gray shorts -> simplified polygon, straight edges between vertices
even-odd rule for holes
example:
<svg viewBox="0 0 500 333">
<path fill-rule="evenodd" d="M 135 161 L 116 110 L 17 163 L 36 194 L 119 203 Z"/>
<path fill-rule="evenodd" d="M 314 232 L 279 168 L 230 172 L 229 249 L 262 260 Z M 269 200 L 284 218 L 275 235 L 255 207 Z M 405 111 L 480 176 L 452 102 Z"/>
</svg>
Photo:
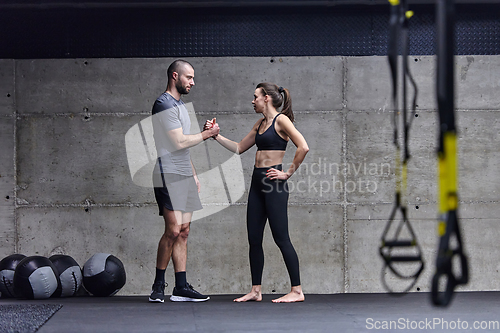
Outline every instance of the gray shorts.
<svg viewBox="0 0 500 333">
<path fill-rule="evenodd" d="M 162 177 L 161 183 L 165 185 L 162 187 L 154 187 L 154 191 L 159 210 L 159 215 L 163 216 L 163 207 L 173 211 L 192 212 L 203 209 L 196 184 L 193 176 L 187 176 L 165 173 L 167 174 L 156 175 L 154 176 Z"/>
</svg>

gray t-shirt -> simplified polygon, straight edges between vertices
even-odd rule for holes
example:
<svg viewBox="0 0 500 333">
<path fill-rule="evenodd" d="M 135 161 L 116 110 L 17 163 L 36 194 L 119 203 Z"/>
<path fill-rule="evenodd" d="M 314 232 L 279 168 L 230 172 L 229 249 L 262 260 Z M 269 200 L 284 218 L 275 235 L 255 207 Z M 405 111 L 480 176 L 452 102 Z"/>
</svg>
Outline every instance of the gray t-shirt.
<svg viewBox="0 0 500 333">
<path fill-rule="evenodd" d="M 182 99 L 177 100 L 166 92 L 157 98 L 153 106 L 152 112 L 153 116 L 153 126 L 155 143 L 158 156 L 157 164 L 155 168 L 155 173 L 170 173 L 187 176 L 192 176 L 193 174 L 190 159 L 189 148 L 181 149 L 176 149 L 175 145 L 170 140 L 167 132 L 175 129 L 182 128 L 182 133 L 189 136 L 191 124 L 188 112 Z"/>
</svg>

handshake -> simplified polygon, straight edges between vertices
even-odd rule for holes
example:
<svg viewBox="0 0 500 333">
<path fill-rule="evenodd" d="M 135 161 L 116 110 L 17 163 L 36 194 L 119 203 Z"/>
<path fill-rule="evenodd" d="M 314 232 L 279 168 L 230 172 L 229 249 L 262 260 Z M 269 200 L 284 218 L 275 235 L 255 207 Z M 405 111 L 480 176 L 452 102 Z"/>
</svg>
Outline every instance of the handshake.
<svg viewBox="0 0 500 333">
<path fill-rule="evenodd" d="M 214 138 L 215 139 L 219 133 L 220 129 L 219 126 L 220 125 L 216 123 L 216 118 L 211 119 L 213 120 L 206 120 L 205 125 L 204 123 L 203 131 L 210 131 L 210 137 Z"/>
</svg>

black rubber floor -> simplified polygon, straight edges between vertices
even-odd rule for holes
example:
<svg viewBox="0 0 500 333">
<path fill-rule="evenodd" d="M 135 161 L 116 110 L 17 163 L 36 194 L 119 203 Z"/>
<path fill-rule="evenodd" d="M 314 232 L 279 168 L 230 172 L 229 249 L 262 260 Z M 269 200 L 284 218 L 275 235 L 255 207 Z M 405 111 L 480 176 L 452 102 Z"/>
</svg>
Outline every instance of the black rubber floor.
<svg viewBox="0 0 500 333">
<path fill-rule="evenodd" d="M 414 293 L 397 297 L 384 294 L 360 294 L 306 295 L 306 302 L 291 304 L 275 304 L 270 301 L 276 295 L 265 295 L 261 303 L 232 303 L 233 298 L 240 295 L 212 295 L 210 301 L 202 303 L 174 303 L 167 301 L 162 304 L 150 304 L 147 296 L 117 296 L 105 298 L 89 297 L 64 298 L 34 301 L 20 300 L 0 300 L 0 304 L 63 304 L 62 308 L 37 331 L 41 333 L 56 332 L 369 332 L 373 331 L 396 332 L 412 331 L 417 332 L 500 332 L 500 292 L 469 292 L 456 294 L 450 306 L 444 309 L 433 307 L 430 302 L 430 296 L 426 293 Z"/>
</svg>

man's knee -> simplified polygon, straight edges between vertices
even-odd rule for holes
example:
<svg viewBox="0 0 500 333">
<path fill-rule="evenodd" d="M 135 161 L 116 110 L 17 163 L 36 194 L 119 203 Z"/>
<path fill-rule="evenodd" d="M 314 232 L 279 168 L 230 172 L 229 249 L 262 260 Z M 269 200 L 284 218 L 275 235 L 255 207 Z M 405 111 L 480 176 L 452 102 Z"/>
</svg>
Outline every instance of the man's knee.
<svg viewBox="0 0 500 333">
<path fill-rule="evenodd" d="M 164 237 L 165 237 L 172 241 L 175 241 L 180 238 L 180 239 L 187 240 L 189 233 L 189 226 L 185 227 L 182 227 L 185 225 L 180 225 L 182 226 L 177 226 L 173 228 L 167 228 L 167 230 L 165 230 Z"/>
<path fill-rule="evenodd" d="M 190 228 L 189 224 L 184 224 L 186 225 L 182 225 L 182 227 L 179 233 L 179 237 L 183 239 L 187 239 L 189 234 Z"/>
<path fill-rule="evenodd" d="M 181 230 L 179 229 L 174 229 L 170 228 L 166 230 L 165 231 L 163 237 L 164 237 L 172 241 L 174 241 L 178 239 L 181 234 Z"/>
</svg>

